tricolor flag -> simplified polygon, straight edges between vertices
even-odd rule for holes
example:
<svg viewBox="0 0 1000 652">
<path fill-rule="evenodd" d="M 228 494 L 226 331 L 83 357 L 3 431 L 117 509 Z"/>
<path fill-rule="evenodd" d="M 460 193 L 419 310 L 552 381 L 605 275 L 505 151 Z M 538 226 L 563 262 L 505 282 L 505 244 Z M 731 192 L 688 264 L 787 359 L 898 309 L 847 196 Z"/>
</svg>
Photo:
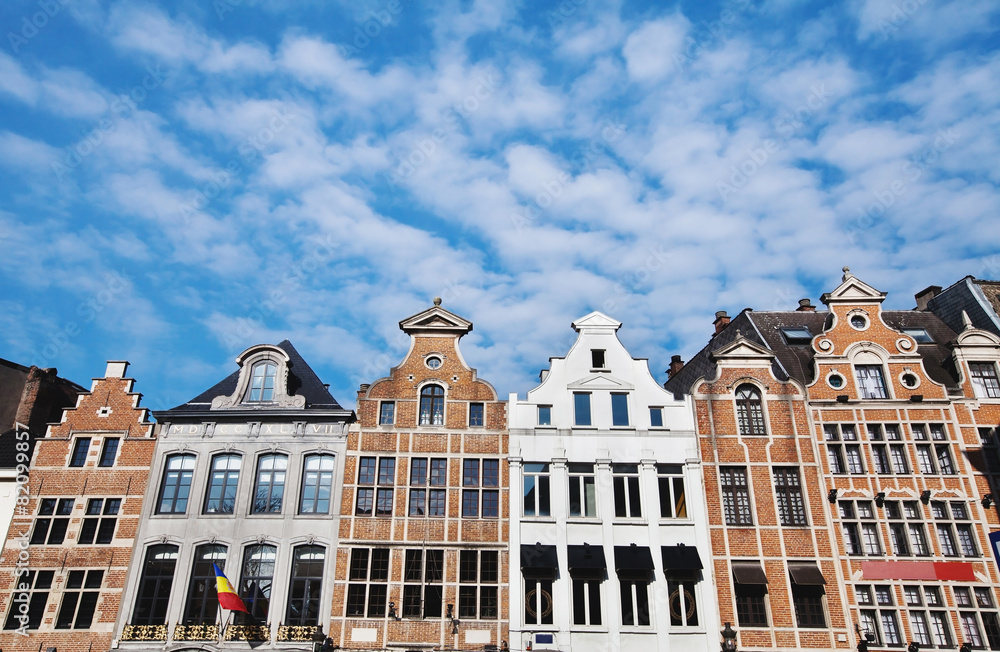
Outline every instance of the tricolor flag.
<svg viewBox="0 0 1000 652">
<path fill-rule="evenodd" d="M 225 609 L 232 611 L 241 611 L 248 614 L 245 604 L 235 591 L 227 578 L 223 572 L 217 565 L 213 563 L 217 584 L 217 593 L 220 606 Z"/>
</svg>

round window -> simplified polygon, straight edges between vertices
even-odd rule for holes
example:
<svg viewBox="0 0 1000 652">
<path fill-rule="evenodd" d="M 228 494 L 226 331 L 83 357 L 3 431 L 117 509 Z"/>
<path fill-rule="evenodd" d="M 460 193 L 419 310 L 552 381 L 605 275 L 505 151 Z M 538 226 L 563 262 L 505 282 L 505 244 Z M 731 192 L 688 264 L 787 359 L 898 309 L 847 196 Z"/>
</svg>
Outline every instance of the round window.
<svg viewBox="0 0 1000 652">
<path fill-rule="evenodd" d="M 901 378 L 903 385 L 908 388 L 915 388 L 918 384 L 918 378 L 914 374 L 910 373 L 904 373 Z"/>
<path fill-rule="evenodd" d="M 429 356 L 425 361 L 426 366 L 431 369 L 437 369 L 441 367 L 442 361 L 440 357 L 434 356 Z"/>
<path fill-rule="evenodd" d="M 867 320 L 864 316 L 859 314 L 854 314 L 856 315 L 851 316 L 850 321 L 851 326 L 857 329 L 861 330 L 867 327 Z"/>
<path fill-rule="evenodd" d="M 838 374 L 833 374 L 828 377 L 828 382 L 831 387 L 835 389 L 840 389 L 844 384 L 844 377 Z"/>
</svg>

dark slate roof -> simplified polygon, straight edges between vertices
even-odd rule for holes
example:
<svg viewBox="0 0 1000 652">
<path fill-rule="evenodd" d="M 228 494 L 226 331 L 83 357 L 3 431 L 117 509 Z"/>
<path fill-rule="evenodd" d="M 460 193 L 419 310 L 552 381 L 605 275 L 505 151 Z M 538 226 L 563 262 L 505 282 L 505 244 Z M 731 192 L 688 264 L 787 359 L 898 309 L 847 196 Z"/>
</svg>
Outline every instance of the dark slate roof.
<svg viewBox="0 0 1000 652">
<path fill-rule="evenodd" d="M 276 345 L 286 352 L 290 359 L 290 365 L 288 383 L 288 395 L 303 395 L 306 400 L 306 409 L 323 410 L 339 410 L 343 409 L 315 373 L 287 339 Z M 185 403 L 166 412 L 196 412 L 210 409 L 212 400 L 219 396 L 228 396 L 234 393 L 238 383 L 240 371 L 236 370 L 217 384 Z"/>
<path fill-rule="evenodd" d="M 715 378 L 717 366 L 711 358 L 711 352 L 736 339 L 737 331 L 749 340 L 766 347 L 775 354 L 774 372 L 776 377 L 783 380 L 793 378 L 806 386 L 814 380 L 813 350 L 809 344 L 788 344 L 780 331 L 783 327 L 806 327 L 814 337 L 825 330 L 830 315 L 829 311 L 786 311 L 758 312 L 746 310 L 740 313 L 678 372 L 665 383 L 665 388 L 678 396 L 688 392 L 699 378 Z M 882 311 L 883 319 L 891 328 L 925 328 L 935 341 L 933 344 L 919 344 L 918 350 L 928 374 L 932 379 L 949 387 L 957 386 L 957 375 L 952 365 L 949 345 L 956 337 L 956 332 L 934 314 L 920 311 Z"/>
<path fill-rule="evenodd" d="M 966 311 L 975 327 L 1000 335 L 1000 329 L 974 293 L 972 286 L 974 284 L 981 290 L 991 305 L 994 315 L 1000 314 L 1000 283 L 993 281 L 980 281 L 971 276 L 967 276 L 941 292 L 928 302 L 928 310 L 938 316 L 952 329 L 957 332 L 963 328 L 961 312 Z"/>
</svg>

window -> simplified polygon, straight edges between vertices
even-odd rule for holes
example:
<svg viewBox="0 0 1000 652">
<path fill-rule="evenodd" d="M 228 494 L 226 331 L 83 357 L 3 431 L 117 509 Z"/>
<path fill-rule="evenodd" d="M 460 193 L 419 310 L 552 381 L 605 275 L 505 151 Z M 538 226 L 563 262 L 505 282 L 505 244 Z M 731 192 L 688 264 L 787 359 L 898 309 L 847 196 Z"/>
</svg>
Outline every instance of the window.
<svg viewBox="0 0 1000 652">
<path fill-rule="evenodd" d="M 498 615 L 498 598 L 499 568 L 498 551 L 475 551 L 465 550 L 460 552 L 459 570 L 458 613 L 459 618 L 497 619 Z"/>
<path fill-rule="evenodd" d="M 479 475 L 480 459 L 464 459 L 463 466 L 462 516 L 474 518 L 480 516 L 480 497 L 482 502 L 481 507 L 481 517 L 486 518 L 499 518 L 499 459 L 482 459 L 482 479 Z M 546 502 L 549 497 L 546 491 Z M 478 490 L 474 487 L 484 487 Z"/>
<path fill-rule="evenodd" d="M 256 484 L 254 495 L 253 513 L 281 513 L 283 497 L 288 460 L 287 456 L 275 454 L 261 455 L 258 461 Z"/>
<path fill-rule="evenodd" d="M 548 405 L 539 405 L 537 408 L 537 422 L 539 426 L 547 426 L 551 425 L 551 412 L 552 406 Z"/>
<path fill-rule="evenodd" d="M 766 435 L 767 433 L 765 425 L 760 392 L 754 385 L 745 384 L 738 387 L 736 391 L 736 404 L 739 435 Z"/>
<path fill-rule="evenodd" d="M 335 459 L 333 455 L 319 454 L 321 455 L 307 455 L 304 460 L 303 485 L 300 509 L 300 514 L 329 514 Z M 394 483 L 394 478 L 389 481 Z"/>
<path fill-rule="evenodd" d="M 949 503 L 934 501 L 931 505 L 931 513 L 934 519 L 942 554 L 946 556 L 956 556 L 978 557 L 979 553 L 975 541 L 976 537 L 965 502 L 953 502 Z"/>
<path fill-rule="evenodd" d="M 539 625 L 553 624 L 553 617 L 552 580 L 548 578 L 530 577 L 524 577 L 525 595 L 524 603 L 525 609 L 524 624 Z"/>
<path fill-rule="evenodd" d="M 880 556 L 884 554 L 873 504 L 868 501 L 839 501 L 838 505 L 845 546 L 848 555 Z"/>
<path fill-rule="evenodd" d="M 217 584 L 213 564 L 224 570 L 227 553 L 226 547 L 221 545 L 207 544 L 196 547 L 194 555 L 194 563 L 192 569 L 189 589 L 185 607 L 183 621 L 183 625 L 210 625 L 216 623 L 218 611 Z"/>
<path fill-rule="evenodd" d="M 420 395 L 420 402 L 419 425 L 443 425 L 444 421 L 444 389 L 438 385 L 428 385 L 422 388 Z"/>
<path fill-rule="evenodd" d="M 884 381 L 882 365 L 857 365 L 855 369 L 859 392 L 862 399 L 888 399 L 888 392 Z"/>
<path fill-rule="evenodd" d="M 904 328 L 901 329 L 903 333 L 912 337 L 918 344 L 925 343 L 934 343 L 934 340 L 925 328 Z"/>
<path fill-rule="evenodd" d="M 894 474 L 904 474 L 908 475 L 910 471 L 904 444 L 872 444 L 872 453 L 874 468 L 877 473 L 885 475 Z M 901 441 L 899 427 L 895 424 L 868 424 L 869 441 Z"/>
<path fill-rule="evenodd" d="M 109 437 L 104 439 L 100 456 L 98 466 L 103 467 L 113 467 L 119 447 L 120 442 L 120 438 Z"/>
<path fill-rule="evenodd" d="M 246 401 L 249 402 L 269 402 L 273 401 L 277 367 L 273 362 L 265 361 L 254 365 L 251 372 L 250 386 Z"/>
<path fill-rule="evenodd" d="M 809 344 L 812 339 L 812 335 L 808 328 L 804 327 L 781 327 L 779 329 L 787 344 L 794 345 Z"/>
<path fill-rule="evenodd" d="M 277 548 L 271 545 L 251 545 L 245 551 L 239 589 L 239 594 L 248 610 L 248 614 L 238 614 L 239 622 L 246 624 L 252 624 L 256 621 L 266 622 L 268 614 L 275 564 Z"/>
<path fill-rule="evenodd" d="M 444 487 L 447 483 L 447 459 L 411 458 L 410 487 Z M 422 488 L 416 489 L 410 488 L 408 514 L 412 516 L 446 516 L 446 489 Z M 428 478 L 428 461 L 430 465 L 430 475 Z"/>
<path fill-rule="evenodd" d="M 994 473 L 1000 472 L 1000 449 L 997 444 L 997 439 L 994 428 L 982 427 L 978 429 L 982 449 L 982 454 L 985 460 L 985 466 L 987 471 Z"/>
<path fill-rule="evenodd" d="M 572 575 L 573 607 L 573 624 L 578 625 L 584 625 L 597 626 L 602 624 L 601 607 L 601 596 L 600 591 L 601 579 L 593 576 L 582 576 Z"/>
<path fill-rule="evenodd" d="M 39 501 L 38 516 L 35 520 L 30 543 L 40 545 L 59 545 L 64 541 L 69 522 L 69 517 L 72 513 L 75 503 L 74 499 L 43 498 Z"/>
<path fill-rule="evenodd" d="M 410 618 L 435 618 L 441 616 L 443 600 L 442 584 L 443 578 L 443 550 L 407 550 L 405 554 L 402 616 Z"/>
<path fill-rule="evenodd" d="M 187 454 L 181 455 L 171 455 L 166 458 L 166 468 L 161 485 L 157 513 L 164 514 L 174 513 L 181 514 L 185 513 L 190 492 L 195 464 L 195 456 Z"/>
<path fill-rule="evenodd" d="M 697 603 L 695 596 L 695 587 L 697 579 L 690 573 L 675 572 L 667 575 L 668 599 L 668 604 L 671 626 L 684 626 L 693 627 L 699 624 L 698 620 Z"/>
<path fill-rule="evenodd" d="M 683 467 L 680 465 L 656 464 L 659 494 L 660 512 L 660 518 L 687 518 L 686 505 L 686 499 L 683 474 Z"/>
<path fill-rule="evenodd" d="M 612 426 L 629 426 L 628 395 L 623 393 L 611 393 L 612 413 Z"/>
<path fill-rule="evenodd" d="M 391 516 L 394 490 L 390 488 L 375 488 L 376 476 L 380 486 L 390 487 L 395 484 L 395 458 L 391 457 L 359 457 L 357 498 L 355 515 L 364 515 Z M 332 474 L 330 480 L 332 484 Z"/>
<path fill-rule="evenodd" d="M 523 468 L 523 492 L 524 500 L 523 507 L 525 516 L 550 516 L 550 489 L 549 464 L 537 463 L 524 463 Z"/>
<path fill-rule="evenodd" d="M 592 365 L 592 369 L 601 369 L 605 368 L 605 350 L 597 349 L 591 349 Z"/>
<path fill-rule="evenodd" d="M 947 615 L 943 612 L 935 611 L 927 612 L 910 609 L 909 616 L 914 641 L 922 647 L 932 647 L 936 646 L 944 648 L 952 647 L 952 639 L 947 621 Z M 926 596 L 926 606 L 943 606 L 937 587 L 925 587 L 915 586 L 905 586 L 903 589 L 905 602 L 908 607 L 923 607 L 925 603 L 924 596 Z"/>
<path fill-rule="evenodd" d="M 590 399 L 591 395 L 587 393 L 574 392 L 575 425 L 580 426 L 592 426 Z"/>
<path fill-rule="evenodd" d="M 742 627 L 768 627 L 766 598 L 767 590 L 766 578 L 762 567 L 757 562 L 734 562 L 733 571 L 734 589 L 738 624 Z"/>
<path fill-rule="evenodd" d="M 117 517 L 121 504 L 121 499 L 115 498 L 89 499 L 86 510 L 86 516 L 83 520 L 78 539 L 78 544 L 110 544 L 114 537 Z"/>
<path fill-rule="evenodd" d="M 49 592 L 54 575 L 54 571 L 46 570 L 44 571 L 30 571 L 20 576 L 16 585 L 17 591 L 13 593 L 9 601 L 11 606 L 3 629 L 10 630 L 23 628 L 32 629 L 38 629 L 44 615 Z M 20 606 L 25 604 L 28 612 L 22 613 Z"/>
<path fill-rule="evenodd" d="M 314 626 L 320 623 L 320 607 L 325 557 L 325 549 L 320 546 L 299 546 L 294 548 L 288 602 L 284 624 L 295 626 Z"/>
<path fill-rule="evenodd" d="M 469 427 L 484 427 L 484 403 L 479 402 L 469 403 Z"/>
<path fill-rule="evenodd" d="M 634 464 L 612 464 L 615 516 L 619 518 L 638 518 L 642 516 L 638 465 Z"/>
<path fill-rule="evenodd" d="M 380 405 L 379 425 L 390 425 L 394 424 L 395 406 L 395 401 L 382 401 Z"/>
<path fill-rule="evenodd" d="M 745 467 L 720 467 L 720 479 L 726 525 L 739 526 L 753 525 L 753 521 L 750 503 L 749 491 L 747 481 L 747 471 Z"/>
<path fill-rule="evenodd" d="M 773 468 L 775 491 L 781 524 L 787 526 L 807 525 L 806 515 L 798 471 L 796 467 L 777 467 Z"/>
<path fill-rule="evenodd" d="M 914 501 L 906 501 L 902 503 L 895 501 L 886 501 L 883 507 L 885 515 L 889 522 L 889 535 L 893 554 L 903 557 L 912 555 L 925 556 L 930 555 L 930 550 L 922 521 L 922 511 L 918 502 Z"/>
<path fill-rule="evenodd" d="M 230 514 L 234 512 L 242 456 L 234 454 L 224 454 L 213 457 L 210 481 L 204 509 L 204 513 Z"/>
<path fill-rule="evenodd" d="M 73 449 L 69 465 L 71 467 L 82 467 L 85 465 L 91 442 L 91 438 L 80 437 L 75 440 Z"/>
<path fill-rule="evenodd" d="M 965 642 L 967 642 L 974 648 L 988 647 L 992 649 L 1000 649 L 1000 620 L 997 615 L 993 593 L 991 587 L 975 587 L 974 592 L 974 598 L 970 586 L 961 587 L 957 586 L 953 588 L 956 606 L 960 609 L 959 617 Z"/>
<path fill-rule="evenodd" d="M 826 621 L 823 600 L 825 594 L 824 585 L 825 581 L 818 567 L 814 565 L 800 564 L 789 564 L 789 571 L 791 578 L 792 600 L 796 616 L 796 625 L 800 628 L 826 628 Z"/>
<path fill-rule="evenodd" d="M 900 632 L 896 609 L 862 609 L 859 613 L 859 625 L 870 646 L 891 646 L 902 647 L 903 641 Z M 886 586 L 875 586 L 876 600 L 872 600 L 872 587 L 868 585 L 855 586 L 855 592 L 859 604 L 875 606 L 876 601 L 879 607 L 892 607 L 894 603 L 892 595 L 892 587 Z"/>
<path fill-rule="evenodd" d="M 142 573 L 137 592 L 136 602 L 131 621 L 132 625 L 165 625 L 168 606 L 178 554 L 178 546 L 163 544 L 151 546 L 147 550 L 142 569 Z"/>
<path fill-rule="evenodd" d="M 976 397 L 987 398 L 1000 398 L 1000 385 L 994 363 L 988 362 L 969 362 L 970 375 Z"/>
<path fill-rule="evenodd" d="M 596 517 L 596 478 L 593 464 L 579 463 L 568 463 L 569 481 L 569 515 L 577 517 Z"/>
<path fill-rule="evenodd" d="M 649 579 L 628 579 L 620 579 L 622 618 L 622 624 L 626 626 L 650 626 L 649 599 Z"/>
<path fill-rule="evenodd" d="M 389 569 L 389 549 L 378 548 L 372 549 L 354 548 L 351 553 L 346 611 L 347 617 L 356 617 L 385 618 Z"/>
<path fill-rule="evenodd" d="M 663 427 L 663 407 L 650 407 L 650 423 L 651 427 Z"/>
<path fill-rule="evenodd" d="M 824 438 L 826 442 L 828 459 L 831 473 L 838 474 L 848 473 L 855 474 L 864 474 L 864 469 L 862 459 L 861 448 L 859 444 L 842 444 L 836 442 L 845 441 L 858 441 L 857 432 L 854 424 L 829 424 L 824 426 Z"/>
</svg>

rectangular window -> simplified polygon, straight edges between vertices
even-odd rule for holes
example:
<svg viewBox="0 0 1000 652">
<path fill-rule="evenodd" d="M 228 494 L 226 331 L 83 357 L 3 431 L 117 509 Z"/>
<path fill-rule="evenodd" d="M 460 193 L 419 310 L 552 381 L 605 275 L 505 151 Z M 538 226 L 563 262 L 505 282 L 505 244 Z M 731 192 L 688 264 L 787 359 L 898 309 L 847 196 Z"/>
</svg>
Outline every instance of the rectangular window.
<svg viewBox="0 0 1000 652">
<path fill-rule="evenodd" d="M 575 421 L 575 425 L 580 426 L 592 426 L 591 418 L 590 393 L 574 393 Z"/>
<path fill-rule="evenodd" d="M 793 582 L 791 586 L 797 626 L 801 628 L 826 628 L 826 623 L 823 599 L 825 593 L 822 585 L 801 585 Z"/>
<path fill-rule="evenodd" d="M 593 577 L 581 577 L 573 576 L 572 580 L 573 602 L 573 621 L 574 625 L 597 626 L 602 624 L 601 609 L 601 599 L 600 590 L 601 580 Z"/>
<path fill-rule="evenodd" d="M 147 548 L 131 623 L 135 625 L 166 625 L 167 608 L 171 592 L 178 552 L 178 546 L 159 544 Z"/>
<path fill-rule="evenodd" d="M 119 447 L 120 442 L 120 438 L 109 437 L 104 439 L 100 456 L 98 466 L 103 467 L 113 467 Z"/>
<path fill-rule="evenodd" d="M 884 554 L 875 513 L 872 503 L 868 501 L 839 501 L 838 506 L 847 554 L 854 555 L 882 556 Z"/>
<path fill-rule="evenodd" d="M 179 514 L 185 513 L 192 482 L 196 459 L 193 454 L 169 455 L 166 460 L 166 469 L 163 476 L 157 513 L 162 514 L 174 513 Z"/>
<path fill-rule="evenodd" d="M 845 449 L 848 472 L 852 474 L 864 474 L 864 467 L 862 462 L 862 458 L 859 445 L 855 444 L 853 445 L 845 445 Z"/>
<path fill-rule="evenodd" d="M 875 472 L 883 475 L 892 473 L 887 449 L 885 445 L 874 444 L 876 445 L 872 445 L 872 454 Z"/>
<path fill-rule="evenodd" d="M 439 618 L 442 613 L 443 594 L 442 590 L 443 572 L 443 550 L 407 550 L 405 555 L 402 611 L 401 616 L 407 618 Z"/>
<path fill-rule="evenodd" d="M 99 590 L 103 581 L 103 570 L 72 570 L 68 573 L 62 603 L 55 624 L 55 629 L 87 629 L 91 627 L 99 594 Z"/>
<path fill-rule="evenodd" d="M 621 518 L 638 518 L 642 516 L 638 464 L 615 464 L 612 466 L 614 499 L 615 505 L 615 516 Z"/>
<path fill-rule="evenodd" d="M 78 544 L 110 544 L 114 537 L 116 522 L 116 517 L 120 509 L 121 499 L 113 498 L 106 499 L 89 499 L 86 510 L 86 518 L 83 519 L 78 539 Z"/>
<path fill-rule="evenodd" d="M 591 349 L 592 363 L 592 369 L 601 369 L 605 368 L 605 350 L 597 349 Z"/>
<path fill-rule="evenodd" d="M 72 513 L 75 503 L 74 499 L 43 498 L 39 500 L 38 516 L 35 520 L 30 541 L 31 544 L 42 545 L 59 545 L 64 541 L 69 522 L 69 517 Z"/>
<path fill-rule="evenodd" d="M 766 601 L 766 584 L 745 584 L 734 582 L 735 595 L 738 624 L 742 627 L 764 627 L 768 625 Z"/>
<path fill-rule="evenodd" d="M 941 474 L 948 475 L 954 475 L 956 472 L 950 451 L 950 444 L 937 444 L 934 445 L 938 466 Z"/>
<path fill-rule="evenodd" d="M 496 619 L 498 615 L 498 586 L 499 580 L 498 551 L 473 551 L 467 550 L 460 552 L 459 572 L 458 613 L 459 618 L 478 619 Z"/>
<path fill-rule="evenodd" d="M 612 426 L 629 426 L 628 395 L 623 393 L 611 393 L 612 411 Z"/>
<path fill-rule="evenodd" d="M 389 549 L 377 548 L 372 549 L 355 548 L 351 552 L 346 614 L 349 617 L 385 618 L 386 608 L 389 571 Z"/>
<path fill-rule="evenodd" d="M 375 488 L 376 480 L 379 487 L 390 487 L 396 484 L 396 461 L 394 457 L 361 457 L 358 461 L 358 483 L 355 515 L 361 515 L 392 516 L 394 489 L 390 488 Z"/>
<path fill-rule="evenodd" d="M 651 427 L 663 427 L 663 407 L 650 407 L 650 423 Z"/>
<path fill-rule="evenodd" d="M 213 457 L 210 478 L 205 500 L 204 513 L 209 514 L 230 514 L 234 512 L 242 457 L 237 454 L 221 454 Z"/>
<path fill-rule="evenodd" d="M 862 399 L 888 399 L 888 394 L 883 375 L 883 370 L 881 365 L 857 365 L 855 368 L 857 381 L 860 394 Z"/>
<path fill-rule="evenodd" d="M 686 577 L 681 574 L 667 575 L 668 600 L 671 626 L 693 627 L 699 624 L 696 596 L 696 580 L 691 576 Z"/>
<path fill-rule="evenodd" d="M 477 402 L 475 403 L 470 403 L 469 408 L 469 427 L 484 427 L 484 403 Z"/>
<path fill-rule="evenodd" d="M 1000 398 L 1000 384 L 994 363 L 988 362 L 969 362 L 969 366 L 971 379 L 976 396 L 983 398 Z"/>
<path fill-rule="evenodd" d="M 746 467 L 720 467 L 720 478 L 726 524 L 732 526 L 742 526 L 753 525 L 752 511 L 751 510 Z"/>
<path fill-rule="evenodd" d="M 71 467 L 82 467 L 85 465 L 91 442 L 91 438 L 81 437 L 75 440 L 73 449 L 69 465 Z"/>
<path fill-rule="evenodd" d="M 523 512 L 525 517 L 542 516 L 546 517 L 551 515 L 550 508 L 550 487 L 549 464 L 539 463 L 524 463 L 523 468 Z"/>
<path fill-rule="evenodd" d="M 257 474 L 252 513 L 281 513 L 288 461 L 288 456 L 276 454 L 269 454 L 258 457 Z"/>
<path fill-rule="evenodd" d="M 382 425 L 394 425 L 395 407 L 395 401 L 382 401 L 380 405 L 379 424 Z"/>
<path fill-rule="evenodd" d="M 807 525 L 805 507 L 799 477 L 798 469 L 794 467 L 776 467 L 773 469 L 775 490 L 781 524 L 787 526 Z"/>
<path fill-rule="evenodd" d="M 29 630 L 38 629 L 44 615 L 48 597 L 55 571 L 45 570 L 43 571 L 29 571 L 25 574 L 21 575 L 16 585 L 17 591 L 11 596 L 17 600 L 9 600 L 12 604 L 4 626 L 4 630 L 13 630 L 25 627 Z M 20 605 L 26 605 L 26 613 L 21 610 Z"/>
<path fill-rule="evenodd" d="M 480 459 L 464 459 L 463 463 L 462 496 L 462 516 L 468 518 L 476 518 L 480 516 L 487 518 L 498 518 L 500 513 L 499 502 L 499 459 L 482 459 L 482 474 L 480 478 Z"/>
<path fill-rule="evenodd" d="M 295 626 L 314 626 L 320 624 L 322 583 L 324 574 L 325 547 L 304 545 L 293 548 L 292 565 L 285 624 Z"/>
<path fill-rule="evenodd" d="M 937 472 L 934 465 L 932 450 L 930 445 L 917 445 L 916 449 L 919 471 L 924 474 L 936 474 Z"/>
<path fill-rule="evenodd" d="M 649 581 L 642 579 L 620 579 L 622 618 L 622 624 L 626 626 L 650 626 L 649 600 Z"/>
<path fill-rule="evenodd" d="M 539 405 L 537 408 L 537 422 L 539 426 L 551 426 L 551 412 L 552 406 L 548 405 Z"/>
<path fill-rule="evenodd" d="M 680 465 L 656 464 L 661 518 L 687 518 L 686 505 L 686 499 L 683 474 L 683 467 Z"/>
<path fill-rule="evenodd" d="M 568 463 L 569 479 L 569 515 L 577 517 L 596 517 L 596 478 L 593 464 L 577 463 Z"/>
<path fill-rule="evenodd" d="M 960 502 L 953 502 L 949 504 L 942 501 L 933 501 L 931 505 L 931 512 L 934 519 L 942 554 L 946 556 L 960 556 L 979 557 L 973 526 L 969 521 L 968 512 L 965 504 Z"/>
<path fill-rule="evenodd" d="M 553 625 L 553 614 L 555 606 L 553 602 L 553 581 L 548 578 L 524 577 L 524 623 L 531 625 Z"/>
</svg>

